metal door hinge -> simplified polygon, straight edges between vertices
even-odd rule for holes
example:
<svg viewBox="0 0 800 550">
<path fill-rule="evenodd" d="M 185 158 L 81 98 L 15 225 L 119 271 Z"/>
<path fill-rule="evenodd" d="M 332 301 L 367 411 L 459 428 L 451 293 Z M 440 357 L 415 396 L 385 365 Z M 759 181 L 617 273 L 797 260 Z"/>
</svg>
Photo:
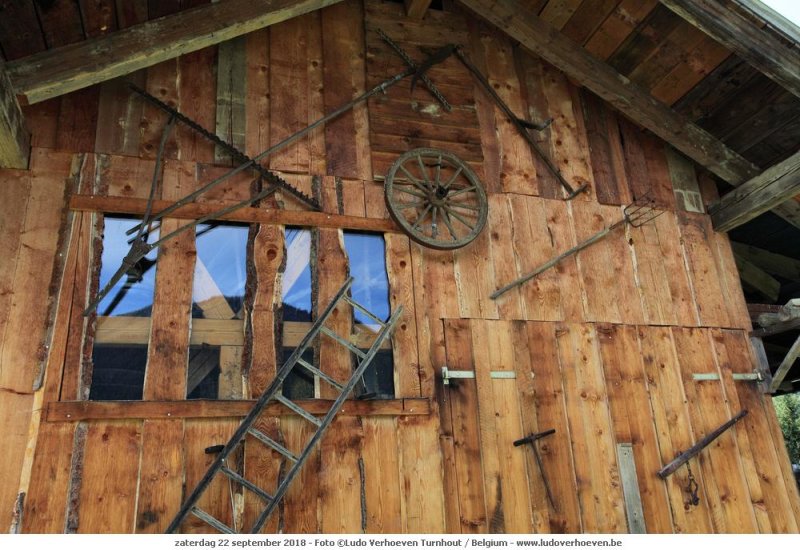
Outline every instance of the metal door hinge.
<svg viewBox="0 0 800 550">
<path fill-rule="evenodd" d="M 450 385 L 450 380 L 467 379 L 475 379 L 475 371 L 461 371 L 451 370 L 444 366 L 442 368 L 442 379 L 444 385 Z M 515 379 L 517 374 L 513 371 L 490 371 L 490 378 L 495 379 Z"/>
<path fill-rule="evenodd" d="M 747 381 L 760 382 L 764 380 L 763 375 L 759 372 L 754 372 L 752 373 L 733 373 L 731 378 L 735 381 Z M 692 376 L 695 381 L 708 381 L 719 380 L 720 378 L 719 374 L 715 373 L 694 373 Z"/>
</svg>

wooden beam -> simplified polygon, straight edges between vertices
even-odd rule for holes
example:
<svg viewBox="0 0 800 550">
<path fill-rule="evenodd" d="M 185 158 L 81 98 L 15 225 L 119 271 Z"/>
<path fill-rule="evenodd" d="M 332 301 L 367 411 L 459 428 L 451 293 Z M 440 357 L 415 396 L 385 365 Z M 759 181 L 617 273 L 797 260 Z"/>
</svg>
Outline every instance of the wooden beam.
<svg viewBox="0 0 800 550">
<path fill-rule="evenodd" d="M 0 62 L 0 168 L 28 169 L 30 150 L 30 135 L 25 126 L 23 115 L 14 94 L 11 82 L 6 72 L 2 62 Z"/>
<path fill-rule="evenodd" d="M 736 54 L 766 76 L 800 98 L 800 74 L 797 69 L 800 65 L 800 52 L 769 31 L 766 27 L 762 28 L 718 0 L 659 0 L 664 5 L 688 22 Z"/>
<path fill-rule="evenodd" d="M 8 63 L 9 75 L 20 100 L 30 104 L 39 102 L 130 73 L 182 55 L 214 45 L 335 3 L 341 0 L 229 0 L 225 2 L 209 4 L 143 23 L 94 39 L 46 51 Z"/>
<path fill-rule="evenodd" d="M 309 211 L 270 210 L 251 207 L 245 207 L 217 219 L 221 221 L 327 228 L 400 233 L 399 227 L 390 220 L 338 215 L 329 213 Z M 108 197 L 93 195 L 73 195 L 70 199 L 70 209 L 78 211 L 103 212 L 114 214 L 124 214 L 143 215 L 147 205 L 147 199 L 120 197 Z M 210 202 L 190 203 L 171 213 L 170 217 L 180 219 L 198 219 L 235 204 L 236 201 L 216 201 Z M 153 211 L 158 212 L 171 205 L 174 201 L 162 200 L 154 200 Z"/>
<path fill-rule="evenodd" d="M 800 193 L 800 151 L 755 177 L 709 206 L 709 210 L 715 230 L 725 232 L 739 226 L 782 203 L 798 205 L 797 201 L 790 200 Z"/>
<path fill-rule="evenodd" d="M 796 281 L 800 281 L 800 260 L 795 259 L 749 245 L 735 242 L 730 242 L 735 254 L 745 259 L 758 266 L 765 271 L 774 275 L 778 275 L 787 279 Z M 778 308 L 781 306 L 773 306 Z"/>
<path fill-rule="evenodd" d="M 770 388 L 771 392 L 774 392 L 778 390 L 789 371 L 800 354 L 800 335 L 799 335 L 773 376 L 773 379 Z"/>
<path fill-rule="evenodd" d="M 181 400 L 177 401 L 75 401 L 53 402 L 47 404 L 45 415 L 46 422 L 74 422 L 86 420 L 208 418 L 243 417 L 253 408 L 254 400 Z M 407 398 L 403 399 L 363 401 L 353 400 L 346 400 L 340 413 L 344 416 L 361 416 L 384 415 L 396 416 L 415 415 L 429 415 L 431 411 L 430 399 L 425 398 Z M 331 400 L 316 399 L 294 400 L 300 406 L 312 414 L 325 414 L 331 406 Z M 263 411 L 263 416 L 294 416 L 292 412 L 279 403 L 272 403 Z"/>
<path fill-rule="evenodd" d="M 775 301 L 779 298 L 781 283 L 761 269 L 739 256 L 734 255 L 740 277 L 743 283 L 770 300 Z"/>
<path fill-rule="evenodd" d="M 407 17 L 414 19 L 422 19 L 430 6 L 432 0 L 404 0 Z"/>
<path fill-rule="evenodd" d="M 704 130 L 657 100 L 644 90 L 606 64 L 592 56 L 557 30 L 531 13 L 522 0 L 458 0 L 464 5 L 480 16 L 492 23 L 534 54 L 544 59 L 605 100 L 636 123 L 643 126 L 710 171 L 732 185 L 736 186 L 758 175 L 759 169 Z"/>
</svg>

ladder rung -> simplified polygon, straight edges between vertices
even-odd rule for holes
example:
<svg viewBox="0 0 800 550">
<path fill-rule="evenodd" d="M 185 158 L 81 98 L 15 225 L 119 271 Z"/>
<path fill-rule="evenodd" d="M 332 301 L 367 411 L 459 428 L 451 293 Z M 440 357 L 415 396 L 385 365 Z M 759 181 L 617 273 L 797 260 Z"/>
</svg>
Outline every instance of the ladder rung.
<svg viewBox="0 0 800 550">
<path fill-rule="evenodd" d="M 385 325 L 384 321 L 380 319 L 363 306 L 348 296 L 345 296 L 343 299 L 349 304 L 357 309 L 363 313 L 368 317 L 374 321 L 381 327 Z"/>
<path fill-rule="evenodd" d="M 192 514 L 199 518 L 219 531 L 226 534 L 237 534 L 230 527 L 196 506 L 191 509 Z"/>
<path fill-rule="evenodd" d="M 227 467 L 221 467 L 221 471 L 232 479 L 260 497 L 267 502 L 273 501 L 273 496 L 243 477 L 241 475 Z"/>
<path fill-rule="evenodd" d="M 363 351 L 359 349 L 350 342 L 326 327 L 322 327 L 320 331 L 327 335 L 346 347 L 362 359 L 366 357 L 366 355 Z"/>
<path fill-rule="evenodd" d="M 248 432 L 261 442 L 293 461 L 297 463 L 298 459 L 293 453 L 277 442 L 272 439 L 262 432 L 254 428 L 249 428 Z"/>
<path fill-rule="evenodd" d="M 278 401 L 297 414 L 304 418 L 318 427 L 321 425 L 321 421 L 310 413 L 299 406 L 281 394 L 276 394 L 274 398 Z"/>
<path fill-rule="evenodd" d="M 302 359 L 298 359 L 298 363 L 306 369 L 317 376 L 322 379 L 335 388 L 339 391 L 343 391 L 344 387 L 339 383 L 331 377 L 319 369 L 315 367 L 306 361 Z"/>
</svg>

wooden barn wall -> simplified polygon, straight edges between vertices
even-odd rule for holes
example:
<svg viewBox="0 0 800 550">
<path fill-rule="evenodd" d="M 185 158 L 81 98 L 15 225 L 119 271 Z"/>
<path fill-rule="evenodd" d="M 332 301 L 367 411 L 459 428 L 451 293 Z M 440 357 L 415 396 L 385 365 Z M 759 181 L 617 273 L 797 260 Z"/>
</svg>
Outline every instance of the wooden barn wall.
<svg viewBox="0 0 800 550">
<path fill-rule="evenodd" d="M 393 340 L 397 400 L 350 406 L 334 423 L 266 530 L 288 532 L 628 532 L 617 445 L 631 444 L 646 528 L 650 532 L 798 532 L 800 502 L 771 404 L 755 385 L 731 378 L 755 369 L 747 333 L 751 328 L 728 239 L 714 232 L 702 207 L 714 194 L 692 165 L 547 64 L 520 51 L 499 34 L 463 14 L 430 10 L 423 22 L 404 19 L 402 4 L 371 0 L 343 3 L 101 85 L 26 108 L 34 144 L 31 171 L 2 170 L 0 234 L 8 252 L 0 267 L 0 418 L 6 451 L 0 469 L 0 524 L 31 532 L 161 532 L 212 459 L 202 449 L 226 441 L 247 409 L 246 401 L 185 403 L 180 381 L 188 340 L 188 318 L 178 313 L 195 260 L 192 236 L 176 239 L 161 251 L 156 292 L 167 306 L 154 312 L 153 329 L 161 345 L 150 347 L 144 403 L 85 404 L 94 321 L 84 319 L 98 244 L 98 214 L 68 209 L 73 194 L 107 197 L 107 205 L 146 197 L 165 116 L 126 89 L 130 80 L 254 155 L 404 68 L 376 32 L 380 28 L 418 60 L 431 48 L 458 42 L 515 111 L 535 121 L 554 118 L 550 128 L 534 135 L 570 182 L 589 184 L 589 191 L 566 203 L 557 182 L 454 57 L 428 73 L 455 107 L 445 113 L 422 86 L 396 85 L 270 158 L 267 165 L 321 200 L 326 212 L 364 218 L 382 228 L 387 225 L 381 178 L 396 155 L 417 146 L 452 150 L 477 169 L 489 193 L 489 224 L 471 245 L 449 253 L 422 248 L 397 231 L 385 233 L 392 306 L 406 310 Z M 257 286 L 245 337 L 252 345 L 244 383 L 230 389 L 239 399 L 256 397 L 276 372 L 275 306 L 284 251 L 282 226 L 260 225 L 251 235 Z M 179 127 L 168 140 L 160 199 L 175 199 L 226 170 L 231 159 L 190 130 Z M 665 213 L 639 229 L 628 226 L 497 300 L 488 299 L 492 291 L 620 218 L 622 206 L 648 192 Z M 686 505 L 686 468 L 662 482 L 654 472 L 694 441 L 745 407 L 750 414 L 690 464 L 700 487 L 700 505 Z M 347 274 L 340 229 L 318 229 L 319 299 L 323 305 Z M 308 427 L 297 416 L 266 416 L 258 428 L 295 448 Z M 251 445 L 236 465 L 255 481 L 279 475 L 281 462 Z M 200 200 L 210 202 L 248 197 L 251 179 L 243 175 Z M 227 485 L 219 484 L 200 506 L 223 519 L 231 516 Z M 543 473 L 528 447 L 513 447 L 514 439 L 555 428 L 540 444 Z M 477 376 L 445 388 L 438 376 L 443 365 Z M 322 365 L 334 374 L 350 367 L 322 345 Z M 236 516 L 252 518 L 257 502 L 238 494 Z M 260 208 L 304 209 L 281 193 Z M 718 381 L 693 381 L 694 373 L 718 373 Z M 25 492 L 23 516 L 14 513 L 18 492 Z M 187 521 L 188 532 L 207 532 L 205 524 Z M 513 371 L 515 378 L 492 378 L 494 371 Z M 552 504 L 544 491 L 543 472 L 552 492 Z"/>
</svg>

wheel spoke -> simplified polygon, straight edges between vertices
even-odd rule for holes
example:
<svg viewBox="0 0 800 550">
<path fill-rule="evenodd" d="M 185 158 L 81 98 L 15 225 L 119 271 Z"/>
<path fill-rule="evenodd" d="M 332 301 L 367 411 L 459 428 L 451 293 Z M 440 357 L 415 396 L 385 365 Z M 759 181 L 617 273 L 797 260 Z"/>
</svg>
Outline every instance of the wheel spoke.
<svg viewBox="0 0 800 550">
<path fill-rule="evenodd" d="M 474 186 L 475 185 L 465 188 L 459 189 L 450 193 L 448 193 L 448 199 L 474 190 L 478 187 Z"/>
<path fill-rule="evenodd" d="M 423 179 L 425 183 L 428 187 L 428 189 L 431 189 L 431 183 L 428 177 L 426 169 L 423 162 L 422 155 L 418 153 L 417 156 L 418 163 L 422 174 Z"/>
<path fill-rule="evenodd" d="M 419 225 L 425 218 L 430 211 L 433 205 L 429 204 L 428 205 L 420 216 L 417 220 L 412 226 L 412 230 L 418 230 Z"/>
<path fill-rule="evenodd" d="M 444 208 L 446 212 L 447 212 L 454 218 L 459 221 L 468 228 L 470 231 L 474 229 L 474 226 L 470 225 L 468 221 L 459 214 L 450 209 L 447 205 Z"/>
<path fill-rule="evenodd" d="M 463 167 L 459 166 L 456 171 L 450 178 L 447 183 L 443 186 L 445 189 L 449 189 L 450 186 L 462 172 L 462 168 Z"/>
<path fill-rule="evenodd" d="M 411 182 L 411 184 L 420 189 L 424 191 L 428 191 L 427 186 L 423 184 L 423 182 L 411 174 L 405 166 L 401 164 L 400 168 L 408 177 Z"/>
<path fill-rule="evenodd" d="M 475 206 L 461 203 L 449 202 L 448 201 L 448 206 L 466 209 L 477 212 L 480 211 L 480 207 Z"/>
<path fill-rule="evenodd" d="M 440 183 L 440 178 L 442 163 L 442 156 L 440 153 L 438 156 L 438 161 L 436 165 L 435 175 L 434 188 L 434 189 L 438 188 L 438 187 Z"/>
<path fill-rule="evenodd" d="M 458 239 L 450 218 L 449 214 L 447 209 L 443 209 L 443 219 L 453 240 L 455 241 Z"/>
<path fill-rule="evenodd" d="M 439 207 L 434 206 L 432 213 L 431 233 L 431 237 L 435 239 L 438 235 L 437 214 L 438 216 Z"/>
</svg>

